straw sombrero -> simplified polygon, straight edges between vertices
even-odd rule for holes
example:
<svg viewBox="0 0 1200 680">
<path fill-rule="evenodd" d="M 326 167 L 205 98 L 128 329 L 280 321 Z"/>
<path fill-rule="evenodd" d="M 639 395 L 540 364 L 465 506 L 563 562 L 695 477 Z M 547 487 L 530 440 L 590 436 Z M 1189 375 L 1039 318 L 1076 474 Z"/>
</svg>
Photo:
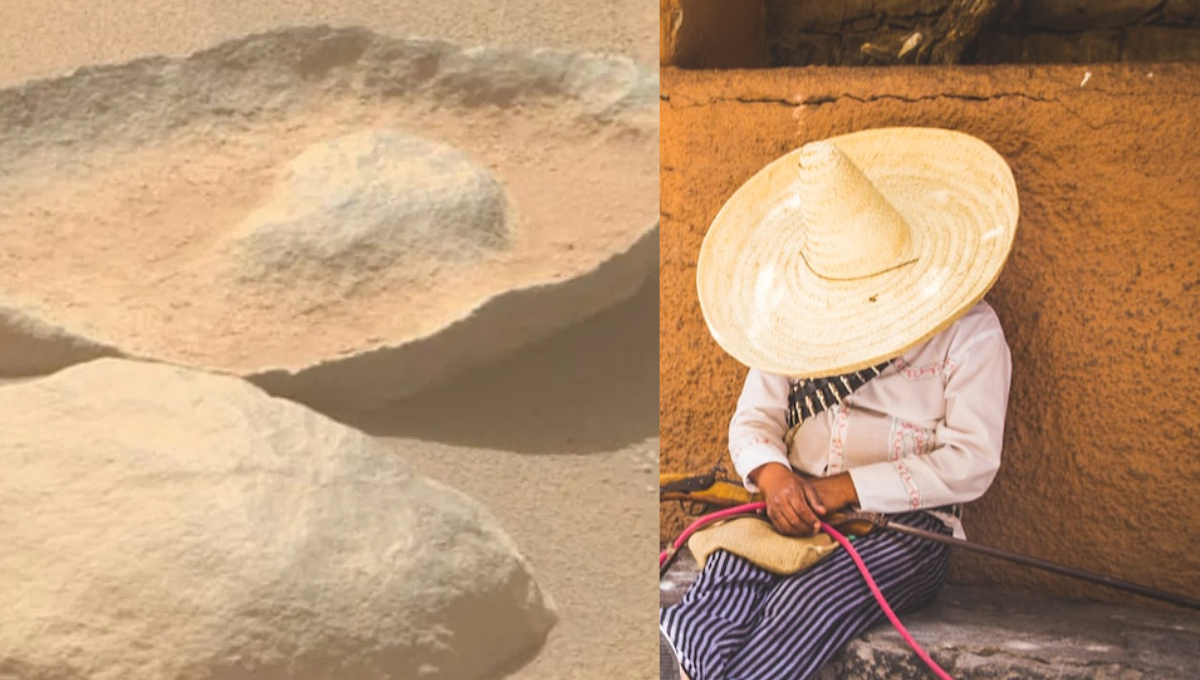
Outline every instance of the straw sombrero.
<svg viewBox="0 0 1200 680">
<path fill-rule="evenodd" d="M 945 329 L 981 300 L 996 280 L 1010 252 L 1019 215 L 1015 181 L 1005 160 L 985 142 L 960 132 L 929 128 L 884 128 L 848 134 L 806 144 L 766 166 L 735 192 L 715 218 L 701 246 L 697 276 L 699 301 L 711 335 L 724 350 L 748 367 L 796 378 L 816 378 L 862 370 L 895 357 Z"/>
</svg>

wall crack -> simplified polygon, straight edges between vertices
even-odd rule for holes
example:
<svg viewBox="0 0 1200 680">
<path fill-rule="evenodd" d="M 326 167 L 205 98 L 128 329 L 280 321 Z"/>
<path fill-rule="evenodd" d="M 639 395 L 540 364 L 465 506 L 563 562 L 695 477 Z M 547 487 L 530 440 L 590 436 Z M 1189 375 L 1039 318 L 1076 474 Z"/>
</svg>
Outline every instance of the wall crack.
<svg viewBox="0 0 1200 680">
<path fill-rule="evenodd" d="M 900 101 L 910 103 L 948 99 L 984 102 L 1012 98 L 1026 99 L 1040 103 L 1055 102 L 1055 100 L 1019 92 L 1003 92 L 989 95 L 972 95 L 947 93 L 914 97 L 882 94 L 865 97 L 850 94 L 832 95 L 822 95 L 805 98 L 801 104 L 817 106 L 828 103 L 835 103 L 841 99 L 847 99 L 861 103 L 868 103 L 884 100 Z"/>
<path fill-rule="evenodd" d="M 845 99 L 861 103 L 870 103 L 883 100 L 900 101 L 910 103 L 948 99 L 983 102 L 1011 98 L 1020 98 L 1041 103 L 1062 103 L 1057 100 L 1019 92 L 1008 92 L 988 95 L 946 94 L 927 95 L 915 97 L 882 94 L 863 97 L 846 93 L 835 95 L 814 95 L 799 100 L 790 98 L 749 96 L 715 97 L 700 101 L 692 100 L 676 101 L 668 94 L 660 94 L 660 101 L 666 103 L 673 109 L 682 109 L 703 107 L 726 103 L 783 105 L 788 107 L 805 106 L 819 106 L 832 103 Z"/>
</svg>

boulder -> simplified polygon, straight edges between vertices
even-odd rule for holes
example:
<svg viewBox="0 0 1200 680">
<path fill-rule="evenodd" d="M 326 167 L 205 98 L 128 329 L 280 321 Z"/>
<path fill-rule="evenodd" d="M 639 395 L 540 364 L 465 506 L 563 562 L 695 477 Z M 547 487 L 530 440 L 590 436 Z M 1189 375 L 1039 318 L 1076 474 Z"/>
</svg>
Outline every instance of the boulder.
<svg viewBox="0 0 1200 680">
<path fill-rule="evenodd" d="M 0 374 L 30 376 L 70 365 L 95 351 L 244 377 L 271 392 L 328 412 L 331 406 L 371 409 L 416 393 L 436 381 L 487 363 L 629 300 L 658 272 L 658 72 L 621 57 L 563 50 L 463 46 L 435 39 L 387 37 L 364 29 L 315 26 L 282 29 L 232 40 L 191 55 L 85 68 L 69 75 L 0 90 L 0 309 L 13 309 L 29 323 L 0 325 L 15 342 L 0 344 Z"/>
<path fill-rule="evenodd" d="M 540 590 L 525 559 L 485 509 L 460 493 L 417 476 L 376 440 L 238 379 L 150 363 L 103 357 L 43 378 L 0 386 L 0 544 L 0 677 L 16 680 L 83 678 L 98 680 L 269 679 L 469 679 L 491 677 L 536 652 L 556 619 L 554 605 Z"/>
</svg>

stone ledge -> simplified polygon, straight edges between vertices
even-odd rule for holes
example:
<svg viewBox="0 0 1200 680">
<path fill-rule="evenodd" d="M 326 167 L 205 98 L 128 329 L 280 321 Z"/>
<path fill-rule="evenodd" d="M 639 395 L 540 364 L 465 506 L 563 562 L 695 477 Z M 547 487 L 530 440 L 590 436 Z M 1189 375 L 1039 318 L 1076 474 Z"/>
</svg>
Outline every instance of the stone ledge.
<svg viewBox="0 0 1200 680">
<path fill-rule="evenodd" d="M 1048 598 L 1032 594 L 992 589 L 948 586 L 928 609 L 900 618 L 907 630 L 955 680 L 1093 680 L 1181 680 L 1197 678 L 1200 668 L 1200 614 L 1181 609 L 1144 608 Z M 851 641 L 817 676 L 817 680 L 855 679 L 860 680 L 926 680 L 934 676 L 887 622 Z M 676 603 L 697 576 L 696 564 L 685 551 L 660 585 L 660 607 Z M 674 680 L 679 676 L 662 639 L 660 680 Z"/>
</svg>

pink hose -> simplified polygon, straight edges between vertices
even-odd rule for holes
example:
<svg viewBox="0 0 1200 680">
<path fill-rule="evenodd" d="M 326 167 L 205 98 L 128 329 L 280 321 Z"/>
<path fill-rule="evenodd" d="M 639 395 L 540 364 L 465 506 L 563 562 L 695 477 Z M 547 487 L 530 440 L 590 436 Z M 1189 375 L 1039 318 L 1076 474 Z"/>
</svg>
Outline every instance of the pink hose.
<svg viewBox="0 0 1200 680">
<path fill-rule="evenodd" d="M 673 552 L 684 546 L 688 538 L 698 530 L 707 524 L 737 515 L 752 514 L 765 510 L 766 504 L 762 502 L 756 502 L 733 507 L 706 515 L 698 519 L 688 526 L 672 544 L 670 548 L 660 553 L 660 569 Z"/>
<path fill-rule="evenodd" d="M 827 523 L 821 522 L 822 528 L 842 546 L 852 558 L 865 580 L 873 595 L 894 627 L 905 641 L 936 675 L 943 680 L 953 680 L 910 635 L 884 597 L 860 556 L 847 538 Z M 766 504 L 762 502 L 756 502 L 725 509 L 700 518 L 686 528 L 667 550 L 660 553 L 660 569 L 673 553 L 683 547 L 690 536 L 707 524 L 734 516 L 752 514 L 765 510 Z"/>
<path fill-rule="evenodd" d="M 893 625 L 905 641 L 936 675 L 944 680 L 953 680 L 910 635 L 884 597 L 863 561 L 848 539 L 827 523 L 822 522 L 822 528 L 831 536 L 848 552 L 862 574 L 875 598 Z"/>
</svg>

